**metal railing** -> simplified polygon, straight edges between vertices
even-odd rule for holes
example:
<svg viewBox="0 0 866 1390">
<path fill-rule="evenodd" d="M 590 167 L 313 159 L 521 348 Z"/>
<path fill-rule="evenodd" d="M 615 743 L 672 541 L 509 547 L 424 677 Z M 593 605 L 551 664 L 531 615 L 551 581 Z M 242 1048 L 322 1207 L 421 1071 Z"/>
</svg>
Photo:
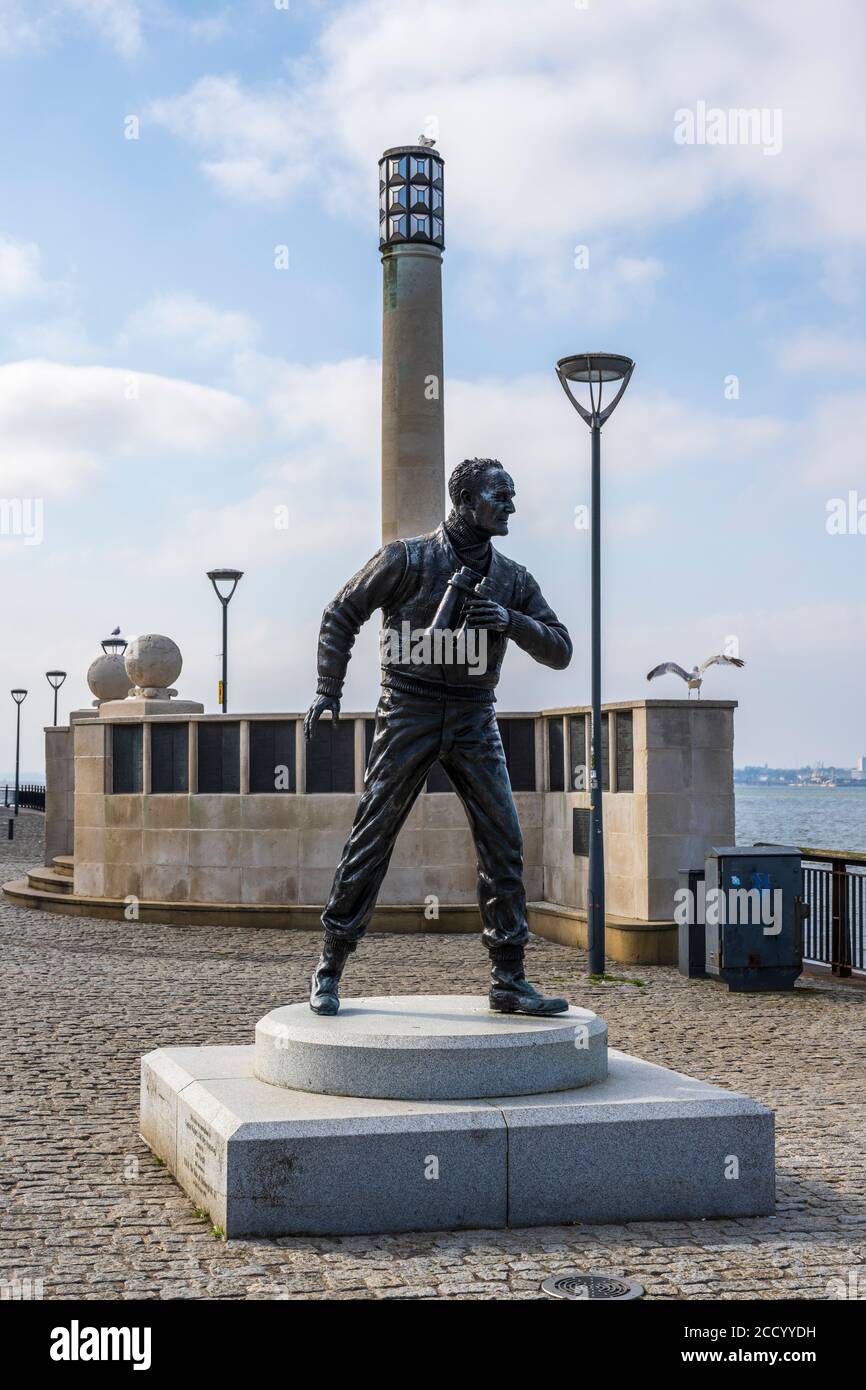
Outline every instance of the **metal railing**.
<svg viewBox="0 0 866 1390">
<path fill-rule="evenodd" d="M 847 978 L 854 971 L 866 972 L 866 854 L 824 850 L 801 847 L 803 858 L 803 891 L 810 910 L 804 925 L 804 960 L 829 965 L 833 975 Z"/>
<path fill-rule="evenodd" d="M 28 809 L 45 812 L 45 786 L 37 784 L 24 784 L 19 786 L 19 808 Z M 15 786 L 6 783 L 4 794 L 4 807 L 13 807 L 15 803 Z"/>
<path fill-rule="evenodd" d="M 803 963 L 827 966 L 833 975 L 842 978 L 866 971 L 866 853 L 798 846 L 802 859 L 803 895 L 809 909 L 803 925 Z"/>
</svg>

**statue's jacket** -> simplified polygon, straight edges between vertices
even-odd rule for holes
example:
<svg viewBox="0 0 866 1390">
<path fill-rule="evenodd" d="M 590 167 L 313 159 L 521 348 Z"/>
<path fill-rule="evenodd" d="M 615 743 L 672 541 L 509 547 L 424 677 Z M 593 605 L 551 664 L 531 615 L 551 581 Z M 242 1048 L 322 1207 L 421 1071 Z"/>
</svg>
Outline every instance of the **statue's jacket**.
<svg viewBox="0 0 866 1390">
<path fill-rule="evenodd" d="M 323 613 L 318 646 L 318 693 L 340 698 L 351 650 L 360 628 L 378 608 L 383 612 L 383 632 L 398 635 L 422 633 L 431 623 L 450 579 L 462 563 L 443 524 L 431 533 L 386 544 L 340 591 Z M 461 648 L 451 651 L 447 660 L 419 660 L 425 649 L 405 641 L 393 642 L 387 664 L 383 664 L 382 686 L 409 694 L 444 699 L 492 701 L 509 638 L 541 664 L 562 670 L 571 662 L 572 646 L 569 634 L 546 601 L 531 573 L 491 546 L 485 593 L 509 612 L 508 631 L 486 631 L 486 659 L 453 660 Z"/>
</svg>

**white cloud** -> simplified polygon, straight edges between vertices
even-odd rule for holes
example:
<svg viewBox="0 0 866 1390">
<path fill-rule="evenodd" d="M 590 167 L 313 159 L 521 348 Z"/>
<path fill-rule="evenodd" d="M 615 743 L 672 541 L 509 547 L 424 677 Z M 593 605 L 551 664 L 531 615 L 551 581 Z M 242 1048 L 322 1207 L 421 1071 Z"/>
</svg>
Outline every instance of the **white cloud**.
<svg viewBox="0 0 866 1390">
<path fill-rule="evenodd" d="M 315 115 L 302 97 L 296 97 L 280 83 L 254 91 L 245 89 L 235 76 L 208 76 L 199 80 L 182 96 L 154 101 L 147 107 L 146 116 L 189 142 L 203 154 L 202 171 L 226 194 L 254 200 L 279 199 L 312 173 L 316 130 Z"/>
<path fill-rule="evenodd" d="M 199 18 L 184 18 L 183 22 L 187 33 L 194 39 L 207 43 L 216 42 L 224 38 L 231 31 L 231 19 L 228 11 Z"/>
<path fill-rule="evenodd" d="M 123 58 L 133 58 L 142 48 L 141 13 L 136 0 L 0 0 L 0 56 L 13 55 L 26 50 L 48 47 L 73 31 L 75 24 L 81 21 L 98 34 Z"/>
<path fill-rule="evenodd" d="M 786 463 L 786 474 L 806 484 L 822 485 L 837 495 L 857 488 L 863 494 L 866 471 L 866 390 L 845 392 L 826 392 L 818 396 L 800 424 L 791 430 L 791 447 Z"/>
<path fill-rule="evenodd" d="M 16 358 L 33 358 L 73 361 L 95 356 L 96 350 L 85 327 L 78 305 L 77 289 L 72 279 L 45 279 L 40 250 L 38 244 L 0 237 L 0 305 L 5 309 L 4 328 L 6 355 Z"/>
<path fill-rule="evenodd" d="M 222 449 L 238 442 L 252 426 L 253 415 L 245 402 L 228 393 L 182 381 L 144 373 L 131 373 L 109 367 L 69 366 L 43 361 L 29 361 L 0 366 L 0 495 L 56 495 L 70 492 L 103 470 L 122 463 Z"/>
<path fill-rule="evenodd" d="M 42 277 L 39 247 L 34 243 L 17 242 L 7 238 L 0 238 L 0 302 L 16 301 L 41 296 L 46 292 L 47 286 Z"/>
<path fill-rule="evenodd" d="M 866 147 L 866 102 L 860 60 L 866 13 L 854 5 L 829 2 L 839 21 L 816 24 L 811 0 L 733 0 L 727 7 L 695 7 L 691 0 L 630 0 L 578 9 L 557 0 L 474 0 L 440 0 L 426 10 L 422 39 L 415 10 L 395 0 L 364 0 L 329 17 L 312 59 L 283 82 L 254 88 L 231 74 L 201 78 L 187 93 L 152 104 L 151 115 L 199 150 L 205 174 L 233 197 L 282 199 L 303 180 L 321 175 L 321 195 L 339 215 L 367 219 L 375 153 L 397 139 L 414 140 L 429 114 L 437 116 L 446 163 L 446 213 L 451 237 L 494 254 L 534 257 L 540 246 L 561 242 L 565 258 L 572 243 L 661 226 L 740 194 L 754 204 L 756 237 L 765 243 L 819 248 L 866 246 L 866 201 L 855 194 Z M 784 129 L 783 151 L 769 160 L 758 146 L 680 146 L 673 139 L 674 113 L 701 100 L 714 107 L 782 109 Z"/>
<path fill-rule="evenodd" d="M 129 526 L 99 537 L 63 532 L 64 555 L 81 553 L 71 572 L 68 604 L 91 614 L 89 638 L 81 622 L 69 629 L 75 648 L 60 664 L 83 672 L 104 626 L 168 631 L 184 650 L 183 694 L 211 699 L 218 673 L 218 610 L 203 575 L 213 564 L 233 564 L 246 571 L 235 607 L 233 698 L 236 708 L 298 708 L 314 689 L 316 631 L 324 603 L 379 543 L 379 363 L 366 359 L 339 360 L 313 368 L 249 352 L 234 356 L 231 394 L 142 374 L 139 401 L 126 400 L 129 375 L 121 370 L 23 362 L 0 370 L 0 496 L 69 493 L 108 470 L 129 465 L 147 488 L 153 459 L 216 458 L 228 448 L 247 462 L 231 472 L 235 496 L 190 476 L 154 535 Z M 861 604 L 836 612 L 831 582 L 813 595 L 786 525 L 781 536 L 774 520 L 785 499 L 768 483 L 778 472 L 800 475 L 829 420 L 817 409 L 795 426 L 722 409 L 704 412 L 635 383 L 605 434 L 605 698 L 632 698 L 646 694 L 645 672 L 658 659 L 697 660 L 735 632 L 748 663 L 743 673 L 715 672 L 710 694 L 738 698 L 739 759 L 794 760 L 797 728 L 808 727 L 817 691 L 832 701 L 839 661 L 849 667 L 863 619 Z M 446 387 L 447 461 L 478 452 L 498 454 L 516 476 L 518 512 L 506 549 L 532 570 L 575 638 L 575 659 L 567 674 L 544 671 L 516 650 L 509 655 L 499 703 L 505 710 L 584 701 L 587 697 L 588 548 L 573 526 L 573 505 L 587 501 L 589 439 L 552 373 L 516 379 L 450 380 Z M 375 621 L 364 631 L 350 669 L 345 708 L 371 707 L 376 691 Z M 48 621 L 59 580 L 49 547 L 34 548 L 34 621 Z M 856 729 L 854 712 L 836 731 L 837 746 L 804 751 L 841 758 Z M 830 565 L 858 564 L 857 539 L 826 548 Z M 812 680 L 801 680 L 803 632 L 822 657 Z M 825 406 L 851 429 L 843 398 Z M 103 618 L 93 608 L 94 580 L 100 584 Z M 823 510 L 815 508 L 815 539 L 823 534 Z M 786 720 L 777 720 L 780 688 L 785 692 Z M 866 404 L 856 396 L 848 403 L 866 419 Z M 780 552 L 787 565 L 772 593 Z"/>
<path fill-rule="evenodd" d="M 73 15 L 78 15 L 91 26 L 124 58 L 130 58 L 136 55 L 142 47 L 141 14 L 136 0 L 64 0 L 65 5 Z"/>
<path fill-rule="evenodd" d="M 179 293 L 160 296 L 129 316 L 119 337 L 119 345 L 124 349 L 136 341 L 147 340 L 158 342 L 170 349 L 173 345 L 204 356 L 222 355 L 250 347 L 256 336 L 256 327 L 251 318 L 243 312 L 220 310 L 188 294 Z"/>
<path fill-rule="evenodd" d="M 664 267 L 658 259 L 651 257 L 638 258 L 621 256 L 617 260 L 614 268 L 619 277 L 627 283 L 642 287 L 654 285 L 662 276 L 664 272 Z"/>
<path fill-rule="evenodd" d="M 593 240 L 591 246 L 577 242 L 565 255 L 561 244 L 538 245 L 531 264 L 521 263 L 519 272 L 508 277 L 508 314 L 530 324 L 548 323 L 552 316 L 611 324 L 652 304 L 658 284 L 666 272 L 662 262 L 654 257 L 639 258 L 617 254 L 616 240 Z M 462 309 L 482 321 L 496 320 L 503 312 L 503 278 L 501 261 L 463 257 L 457 268 L 459 299 Z"/>
<path fill-rule="evenodd" d="M 381 363 L 370 359 L 358 358 L 323 363 L 310 367 L 250 353 L 236 364 L 236 377 L 249 394 L 262 399 L 279 437 L 291 442 L 303 441 L 312 447 L 338 478 L 351 487 L 362 468 L 376 474 L 380 455 Z"/>
<path fill-rule="evenodd" d="M 262 417 L 273 443 L 261 463 L 253 491 L 243 500 L 196 509 L 164 543 L 162 563 L 174 570 L 199 570 L 206 555 L 234 548 L 236 564 L 283 564 L 287 557 L 350 549 L 347 573 L 377 548 L 379 533 L 380 364 L 368 359 L 351 359 L 311 368 L 250 352 L 235 359 L 232 376 L 237 390 Z M 515 477 L 521 534 L 536 548 L 526 562 L 544 564 L 551 545 L 574 550 L 574 507 L 588 501 L 589 436 L 551 372 L 549 378 L 536 374 L 513 380 L 494 378 L 473 382 L 453 378 L 446 385 L 446 472 L 461 458 L 479 454 L 498 456 Z M 662 525 L 680 524 L 690 505 L 681 493 L 671 520 L 653 496 L 658 479 L 717 472 L 751 481 L 786 442 L 786 427 L 771 419 L 697 410 L 674 398 L 632 387 L 626 405 L 604 433 L 605 486 L 619 489 L 604 522 L 611 535 L 634 541 L 649 538 Z M 288 530 L 274 526 L 275 508 L 288 508 Z"/>
<path fill-rule="evenodd" d="M 793 372 L 804 372 L 831 373 L 835 375 L 862 374 L 866 369 L 866 340 L 843 333 L 837 333 L 821 329 L 803 329 L 779 345 L 778 362 L 782 370 Z"/>
<path fill-rule="evenodd" d="M 8 336 L 10 354 L 16 358 L 36 358 L 55 361 L 74 362 L 95 358 L 97 350 L 80 317 L 73 313 L 30 322 L 21 323 L 10 329 Z"/>
<path fill-rule="evenodd" d="M 310 556 L 336 555 L 351 539 L 366 530 L 371 539 L 371 554 L 375 547 L 375 517 L 372 503 L 361 512 L 347 496 L 335 496 L 327 509 L 311 499 L 308 489 L 301 492 L 275 482 L 242 499 L 216 507 L 195 506 L 164 533 L 158 552 L 150 558 L 149 567 L 154 573 L 181 574 L 203 573 L 215 564 L 227 564 L 258 573 L 269 567 L 305 562 Z M 313 596 L 313 605 L 321 609 L 330 594 Z M 296 476 L 300 471 L 298 459 L 290 471 Z"/>
<path fill-rule="evenodd" d="M 548 377 L 535 374 L 513 380 L 448 381 L 445 394 L 448 460 L 490 453 L 513 467 L 519 503 L 529 517 L 528 530 L 541 537 L 563 536 L 573 524 L 573 507 L 588 503 L 589 431 L 567 402 L 552 370 Z M 743 482 L 785 438 L 786 427 L 777 420 L 722 411 L 712 412 L 693 407 L 660 391 L 644 390 L 636 378 L 603 434 L 604 475 L 625 491 L 653 487 L 655 480 L 685 473 L 707 475 L 719 469 Z M 550 497 L 560 499 L 559 506 L 551 508 Z"/>
<path fill-rule="evenodd" d="M 12 55 L 24 50 L 38 46 L 40 39 L 40 31 L 44 17 L 34 13 L 35 6 L 32 0 L 0 0 L 0 56 Z"/>
<path fill-rule="evenodd" d="M 266 425 L 271 442 L 249 496 L 218 505 L 201 504 L 166 533 L 156 563 L 168 572 L 197 572 L 217 554 L 232 555 L 232 565 L 257 568 L 286 564 L 289 557 L 307 564 L 311 557 L 327 568 L 328 557 L 358 545 L 358 565 L 377 547 L 379 532 L 378 497 L 380 434 L 379 396 L 380 364 L 366 359 L 351 359 L 310 368 L 251 353 L 238 358 L 233 371 L 237 387 Z M 312 601 L 320 609 L 325 600 L 320 593 Z"/>
</svg>

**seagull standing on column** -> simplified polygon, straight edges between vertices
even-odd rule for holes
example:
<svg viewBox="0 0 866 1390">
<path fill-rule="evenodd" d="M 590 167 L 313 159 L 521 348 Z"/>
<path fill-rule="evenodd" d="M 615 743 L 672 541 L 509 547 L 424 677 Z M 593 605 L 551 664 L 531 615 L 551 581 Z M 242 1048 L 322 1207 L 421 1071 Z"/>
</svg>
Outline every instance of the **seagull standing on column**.
<svg viewBox="0 0 866 1390">
<path fill-rule="evenodd" d="M 648 682 L 666 673 L 676 674 L 685 681 L 688 687 L 690 699 L 692 690 L 697 690 L 699 699 L 705 669 L 714 664 L 730 665 L 736 667 L 743 667 L 746 662 L 742 659 L 721 654 L 717 654 L 707 659 L 699 666 L 695 665 L 690 672 L 674 662 L 665 662 L 658 665 L 651 670 L 647 676 Z"/>
</svg>

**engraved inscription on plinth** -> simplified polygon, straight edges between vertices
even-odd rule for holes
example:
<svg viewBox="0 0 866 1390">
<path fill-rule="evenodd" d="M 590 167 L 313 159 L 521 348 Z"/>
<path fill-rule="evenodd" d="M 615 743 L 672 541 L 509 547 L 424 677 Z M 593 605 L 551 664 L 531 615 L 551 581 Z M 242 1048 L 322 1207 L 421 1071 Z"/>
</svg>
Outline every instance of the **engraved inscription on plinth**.
<svg viewBox="0 0 866 1390">
<path fill-rule="evenodd" d="M 192 1106 L 196 1105 L 198 1096 L 185 1094 L 179 1098 L 177 1149 L 177 1175 L 190 1194 L 198 1203 L 219 1225 L 224 1214 L 226 1197 L 225 1142 L 223 1136 L 213 1130 L 201 1113 L 194 1113 Z M 199 1088 L 194 1084 L 188 1091 L 197 1092 Z"/>
</svg>

